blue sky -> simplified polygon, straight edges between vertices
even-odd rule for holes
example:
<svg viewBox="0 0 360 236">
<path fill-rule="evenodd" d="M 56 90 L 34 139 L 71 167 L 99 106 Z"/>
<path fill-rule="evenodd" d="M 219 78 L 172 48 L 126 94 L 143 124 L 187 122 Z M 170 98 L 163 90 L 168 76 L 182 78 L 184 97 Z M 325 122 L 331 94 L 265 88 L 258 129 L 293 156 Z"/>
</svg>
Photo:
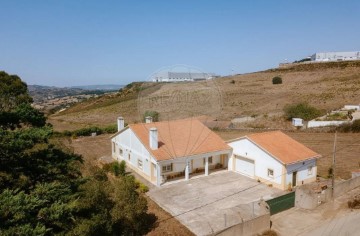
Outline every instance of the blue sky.
<svg viewBox="0 0 360 236">
<path fill-rule="evenodd" d="M 17 0 L 0 0 L 0 69 L 12 74 L 17 74 L 29 84 L 64 86 L 96 84 L 126 84 L 132 81 L 145 80 L 154 72 L 161 68 L 178 64 L 183 64 L 198 68 L 205 72 L 212 72 L 223 75 L 233 73 L 247 73 L 275 67 L 286 59 L 291 61 L 303 58 L 315 52 L 324 51 L 347 51 L 360 50 L 360 1 L 305 0 L 301 1 L 275 1 L 262 0 L 246 1 L 230 0 L 226 1 L 214 0 L 179 1 L 173 0 L 130 1 L 52 0 L 21 1 Z"/>
</svg>

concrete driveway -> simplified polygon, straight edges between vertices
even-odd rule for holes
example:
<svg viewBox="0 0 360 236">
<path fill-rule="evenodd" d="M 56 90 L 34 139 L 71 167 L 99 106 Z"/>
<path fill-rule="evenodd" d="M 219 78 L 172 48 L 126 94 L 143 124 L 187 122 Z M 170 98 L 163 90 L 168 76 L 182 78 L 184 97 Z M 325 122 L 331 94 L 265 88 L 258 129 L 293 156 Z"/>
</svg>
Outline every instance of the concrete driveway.
<svg viewBox="0 0 360 236">
<path fill-rule="evenodd" d="M 245 220 L 253 218 L 257 213 L 257 204 L 254 203 L 262 198 L 266 200 L 285 193 L 283 191 L 261 184 L 254 180 L 230 171 L 219 171 L 207 176 L 203 176 L 198 178 L 172 184 L 153 189 L 148 192 L 149 197 L 178 220 L 192 231 L 195 235 L 207 235 L 218 231 Z"/>
</svg>

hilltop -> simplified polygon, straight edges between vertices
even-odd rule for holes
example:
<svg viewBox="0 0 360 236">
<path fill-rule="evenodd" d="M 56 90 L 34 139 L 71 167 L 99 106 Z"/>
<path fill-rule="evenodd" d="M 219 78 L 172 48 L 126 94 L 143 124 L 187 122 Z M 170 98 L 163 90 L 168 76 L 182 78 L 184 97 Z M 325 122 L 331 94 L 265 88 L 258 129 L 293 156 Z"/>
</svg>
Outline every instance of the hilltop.
<svg viewBox="0 0 360 236">
<path fill-rule="evenodd" d="M 174 83 L 133 83 L 121 89 L 119 93 L 111 95 L 106 95 L 79 103 L 63 112 L 50 116 L 50 120 L 57 129 L 73 129 L 90 125 L 104 126 L 109 124 L 113 124 L 118 116 L 123 116 L 127 122 L 139 122 L 145 109 L 150 108 L 159 112 L 162 120 L 181 118 L 198 115 L 207 115 L 220 120 L 229 120 L 243 116 L 257 118 L 247 126 L 263 128 L 267 127 L 276 128 L 287 126 L 282 116 L 284 105 L 302 102 L 306 102 L 320 109 L 328 111 L 341 107 L 345 104 L 360 104 L 360 61 L 350 61 L 348 62 L 339 62 L 308 64 L 295 64 L 291 67 L 272 69 L 266 71 L 223 77 L 209 81 Z M 283 84 L 273 85 L 271 79 L 276 76 L 281 76 Z M 143 103 L 149 103 L 150 107 L 143 107 Z"/>
</svg>

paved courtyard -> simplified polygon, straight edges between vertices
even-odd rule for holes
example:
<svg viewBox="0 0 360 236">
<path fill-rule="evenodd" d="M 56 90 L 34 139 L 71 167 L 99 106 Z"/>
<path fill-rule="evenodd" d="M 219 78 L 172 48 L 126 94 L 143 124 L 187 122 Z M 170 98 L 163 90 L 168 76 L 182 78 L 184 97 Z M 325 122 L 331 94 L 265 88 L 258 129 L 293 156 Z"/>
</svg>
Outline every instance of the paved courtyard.
<svg viewBox="0 0 360 236">
<path fill-rule="evenodd" d="M 267 200 L 284 193 L 283 191 L 261 184 L 254 180 L 230 171 L 221 171 L 212 173 L 208 176 L 203 176 L 185 181 L 170 184 L 157 188 L 151 189 L 148 193 L 149 197 L 178 220 L 192 231 L 195 235 L 205 235 L 213 233 L 235 224 L 239 223 L 243 220 L 251 219 L 257 212 L 259 208 L 255 202 L 261 199 Z"/>
</svg>

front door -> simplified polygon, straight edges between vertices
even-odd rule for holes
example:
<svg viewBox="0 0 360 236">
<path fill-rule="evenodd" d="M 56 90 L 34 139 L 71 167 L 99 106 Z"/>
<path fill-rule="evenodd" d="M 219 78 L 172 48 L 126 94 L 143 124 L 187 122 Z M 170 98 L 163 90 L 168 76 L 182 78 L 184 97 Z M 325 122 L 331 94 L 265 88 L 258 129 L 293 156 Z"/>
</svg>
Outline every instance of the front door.
<svg viewBox="0 0 360 236">
<path fill-rule="evenodd" d="M 295 171 L 294 173 L 293 171 L 292 182 L 292 186 L 295 187 L 296 186 L 297 178 L 297 171 Z"/>
</svg>

